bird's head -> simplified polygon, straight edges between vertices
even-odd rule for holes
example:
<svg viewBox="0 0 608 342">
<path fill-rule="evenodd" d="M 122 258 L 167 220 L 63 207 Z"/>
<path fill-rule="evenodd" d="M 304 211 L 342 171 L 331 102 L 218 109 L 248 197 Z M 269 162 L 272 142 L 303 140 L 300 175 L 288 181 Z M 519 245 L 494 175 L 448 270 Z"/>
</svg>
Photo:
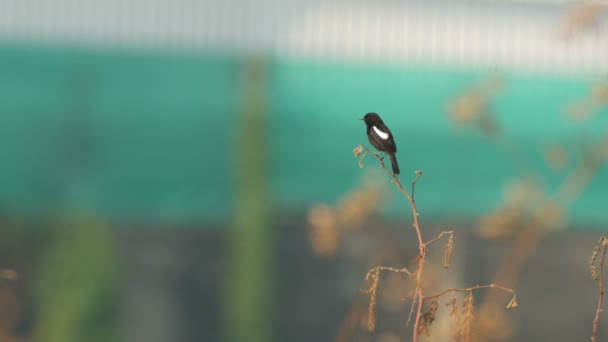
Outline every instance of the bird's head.
<svg viewBox="0 0 608 342">
<path fill-rule="evenodd" d="M 362 118 L 360 119 L 363 120 L 366 124 L 368 126 L 375 125 L 379 124 L 383 122 L 379 115 L 376 113 L 370 112 L 372 113 L 368 113 Z"/>
</svg>

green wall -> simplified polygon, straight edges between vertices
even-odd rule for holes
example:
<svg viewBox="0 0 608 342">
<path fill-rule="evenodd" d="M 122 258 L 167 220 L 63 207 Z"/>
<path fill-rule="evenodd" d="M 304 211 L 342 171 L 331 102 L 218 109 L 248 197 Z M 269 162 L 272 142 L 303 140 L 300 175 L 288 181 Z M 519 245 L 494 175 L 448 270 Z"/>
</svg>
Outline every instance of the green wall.
<svg viewBox="0 0 608 342">
<path fill-rule="evenodd" d="M 234 206 L 233 157 L 237 114 L 240 107 L 244 57 L 205 54 L 194 51 L 180 53 L 148 50 L 113 50 L 23 46 L 0 44 L 0 211 L 24 214 L 95 210 L 116 219 L 136 219 L 173 222 L 205 220 L 220 221 L 231 215 Z M 392 129 L 399 148 L 398 158 L 405 179 L 419 168 L 425 173 L 416 194 L 422 215 L 476 216 L 493 207 L 502 196 L 502 182 L 518 174 L 501 149 L 475 133 L 455 129 L 447 119 L 445 109 L 447 101 L 487 74 L 477 70 L 449 70 L 444 68 L 350 65 L 279 59 L 273 59 L 269 68 L 269 104 L 270 183 L 274 205 L 279 209 L 300 210 L 317 201 L 330 201 L 357 184 L 363 174 L 352 155 L 352 148 L 366 140 L 363 123 L 356 119 L 371 110 L 380 113 Z M 578 126 L 565 118 L 562 107 L 586 95 L 590 79 L 536 75 L 508 74 L 506 89 L 498 96 L 495 107 L 503 127 L 555 186 L 563 174 L 552 173 L 542 162 L 542 148 L 553 142 L 573 141 L 582 134 L 589 139 L 600 136 L 606 129 L 607 113 L 600 113 L 589 123 Z M 604 205 L 608 196 L 608 172 L 604 167 L 572 209 L 571 216 L 582 221 L 605 222 Z M 399 209 L 402 203 L 395 202 L 388 211 L 405 215 Z"/>
</svg>

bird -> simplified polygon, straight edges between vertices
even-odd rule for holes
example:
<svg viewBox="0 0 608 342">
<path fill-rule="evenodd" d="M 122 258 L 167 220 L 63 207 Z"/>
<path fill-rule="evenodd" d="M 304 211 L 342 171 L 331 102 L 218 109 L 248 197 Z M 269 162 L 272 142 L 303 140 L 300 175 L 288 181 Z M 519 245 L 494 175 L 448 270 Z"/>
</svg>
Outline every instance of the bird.
<svg viewBox="0 0 608 342">
<path fill-rule="evenodd" d="M 399 167 L 395 156 L 397 149 L 393 136 L 389 128 L 385 125 L 383 121 L 377 113 L 369 112 L 361 120 L 365 122 L 367 129 L 367 135 L 370 143 L 378 150 L 382 152 L 386 152 L 390 157 L 393 173 L 397 176 L 400 172 Z"/>
</svg>

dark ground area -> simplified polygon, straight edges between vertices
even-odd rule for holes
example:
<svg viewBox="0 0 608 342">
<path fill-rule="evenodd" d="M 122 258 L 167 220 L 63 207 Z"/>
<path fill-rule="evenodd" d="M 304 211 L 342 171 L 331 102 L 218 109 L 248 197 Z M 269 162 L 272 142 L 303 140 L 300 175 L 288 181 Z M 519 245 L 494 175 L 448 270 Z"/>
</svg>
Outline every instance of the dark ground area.
<svg viewBox="0 0 608 342">
<path fill-rule="evenodd" d="M 223 272 L 226 266 L 226 236 L 218 229 L 197 229 L 193 227 L 177 227 L 173 229 L 147 227 L 143 228 L 124 228 L 120 234 L 124 264 L 124 303 L 125 327 L 129 342 L 202 341 L 221 341 L 220 310 Z M 386 243 L 391 244 L 405 263 L 415 256 L 417 247 L 400 226 L 378 222 L 388 233 L 383 238 L 359 232 L 345 241 L 335 257 L 324 259 L 313 254 L 303 216 L 278 221 L 279 242 L 277 249 L 278 260 L 275 323 L 277 341 L 330 341 L 336 336 L 352 305 L 366 305 L 366 299 L 359 294 L 368 265 L 369 253 Z M 598 231 L 578 230 L 555 234 L 543 241 L 538 251 L 525 268 L 517 288 L 519 308 L 507 312 L 516 325 L 516 341 L 584 341 L 589 339 L 597 297 L 597 284 L 592 282 L 589 273 L 588 261 L 595 243 L 602 233 Z M 508 243 L 482 240 L 466 232 L 466 223 L 451 224 L 455 231 L 454 268 L 459 269 L 463 284 L 473 285 L 491 282 L 492 276 L 508 249 Z M 389 313 L 380 310 L 378 316 L 378 334 L 370 336 L 366 333 L 355 333 L 351 339 L 356 340 L 363 336 L 376 340 L 383 332 L 392 331 L 404 341 L 410 340 L 403 327 L 409 305 Z M 608 336 L 608 325 L 601 322 L 599 336 Z M 442 227 L 438 222 L 426 227 Z M 431 237 L 435 232 L 425 230 Z"/>
</svg>

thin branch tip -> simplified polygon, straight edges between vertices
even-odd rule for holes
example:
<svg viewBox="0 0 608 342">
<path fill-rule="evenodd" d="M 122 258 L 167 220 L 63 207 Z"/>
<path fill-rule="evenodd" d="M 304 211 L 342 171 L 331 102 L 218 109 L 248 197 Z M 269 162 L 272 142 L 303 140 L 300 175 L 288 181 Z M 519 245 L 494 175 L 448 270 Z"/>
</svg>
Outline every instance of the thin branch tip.
<svg viewBox="0 0 608 342">
<path fill-rule="evenodd" d="M 449 269 L 454 239 L 454 231 L 452 230 L 442 232 L 434 238 L 425 242 L 422 236 L 419 221 L 419 213 L 416 206 L 415 197 L 415 185 L 423 174 L 421 170 L 414 171 L 415 176 L 411 182 L 411 192 L 407 191 L 398 177 L 386 167 L 383 156 L 360 143 L 353 151 L 358 160 L 359 166 L 363 168 L 363 159 L 369 154 L 376 159 L 393 183 L 408 201 L 410 205 L 413 217 L 412 227 L 416 234 L 419 252 L 414 261 L 418 267 L 412 272 L 405 268 L 401 269 L 383 266 L 374 267 L 367 272 L 365 279 L 371 283 L 367 289 L 361 289 L 361 293 L 369 295 L 368 318 L 368 330 L 372 332 L 376 331 L 376 305 L 380 279 L 382 271 L 387 271 L 405 274 L 409 277 L 415 278 L 415 285 L 406 295 L 400 298 L 404 301 L 413 298 L 406 324 L 406 328 L 414 318 L 412 342 L 417 342 L 419 334 L 424 331 L 428 332 L 428 327 L 432 322 L 438 306 L 437 302 L 440 297 L 448 293 L 467 292 L 472 309 L 473 291 L 484 288 L 501 290 L 513 294 L 506 307 L 509 309 L 518 307 L 515 290 L 494 284 L 481 285 L 465 288 L 450 288 L 432 296 L 425 296 L 423 286 L 422 275 L 426 260 L 427 246 L 449 235 L 444 247 L 444 267 Z M 431 300 L 426 313 L 422 313 L 427 300 Z M 608 240 L 605 245 L 608 246 Z"/>
</svg>

